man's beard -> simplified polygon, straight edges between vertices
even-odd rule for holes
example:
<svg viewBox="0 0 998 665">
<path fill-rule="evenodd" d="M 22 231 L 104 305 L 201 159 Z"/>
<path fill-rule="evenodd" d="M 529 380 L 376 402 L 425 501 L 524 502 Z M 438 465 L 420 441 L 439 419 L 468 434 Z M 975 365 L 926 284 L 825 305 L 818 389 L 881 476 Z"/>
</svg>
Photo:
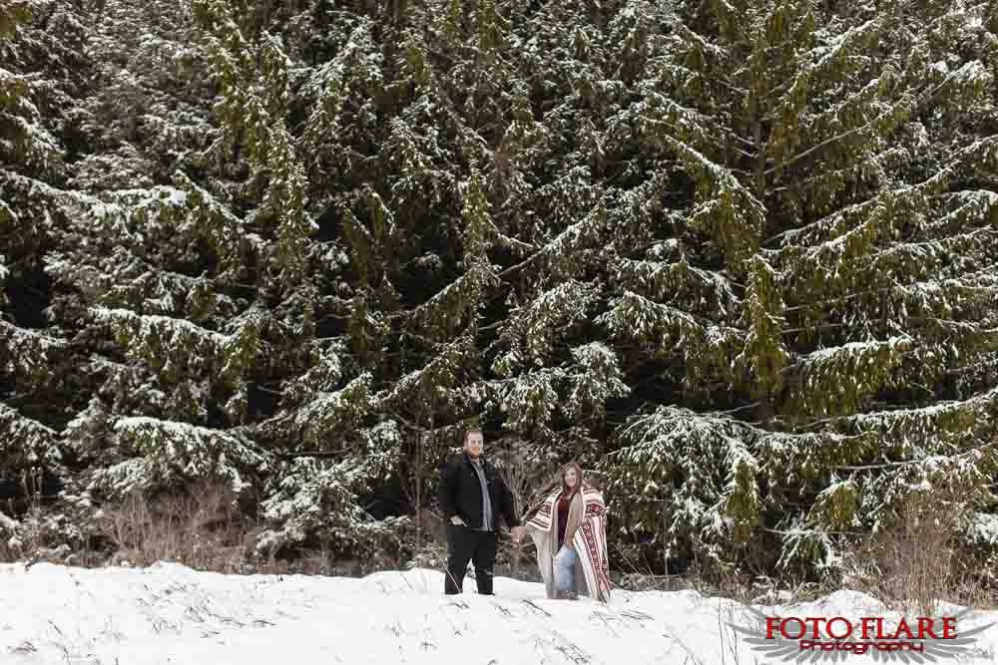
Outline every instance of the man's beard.
<svg viewBox="0 0 998 665">
<path fill-rule="evenodd" d="M 482 453 L 482 451 L 477 452 L 473 452 L 470 448 L 466 450 L 466 451 L 470 458 L 476 459 L 480 457 Z"/>
</svg>

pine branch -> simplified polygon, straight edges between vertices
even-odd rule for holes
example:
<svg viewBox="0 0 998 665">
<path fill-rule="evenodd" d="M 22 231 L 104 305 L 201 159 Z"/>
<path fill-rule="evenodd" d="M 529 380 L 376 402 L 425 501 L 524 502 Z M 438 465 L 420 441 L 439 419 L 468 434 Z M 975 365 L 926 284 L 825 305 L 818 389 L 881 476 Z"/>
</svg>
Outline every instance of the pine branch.
<svg viewBox="0 0 998 665">
<path fill-rule="evenodd" d="M 352 452 L 349 448 L 335 451 L 308 451 L 278 452 L 274 454 L 281 459 L 308 458 L 328 458 L 341 457 Z"/>
<path fill-rule="evenodd" d="M 772 174 L 779 170 L 784 169 L 818 151 L 828 146 L 858 133 L 869 129 L 882 121 L 891 115 L 891 113 L 883 113 L 871 121 L 865 124 L 846 131 L 823 141 L 799 153 L 764 171 L 763 174 L 767 176 Z"/>
</svg>

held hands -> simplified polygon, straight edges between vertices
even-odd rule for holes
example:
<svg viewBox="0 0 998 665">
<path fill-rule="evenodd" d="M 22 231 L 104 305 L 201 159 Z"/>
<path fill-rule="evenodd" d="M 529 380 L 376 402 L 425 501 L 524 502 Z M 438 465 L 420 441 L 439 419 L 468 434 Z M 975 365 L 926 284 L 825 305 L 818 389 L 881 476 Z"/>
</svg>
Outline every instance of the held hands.
<svg viewBox="0 0 998 665">
<path fill-rule="evenodd" d="M 522 541 L 525 534 L 525 528 L 522 526 L 518 526 L 511 529 L 511 536 L 514 543 L 518 544 Z M 462 526 L 466 524 L 464 522 L 460 517 L 455 515 L 450 518 L 451 523 L 456 526 Z"/>
</svg>

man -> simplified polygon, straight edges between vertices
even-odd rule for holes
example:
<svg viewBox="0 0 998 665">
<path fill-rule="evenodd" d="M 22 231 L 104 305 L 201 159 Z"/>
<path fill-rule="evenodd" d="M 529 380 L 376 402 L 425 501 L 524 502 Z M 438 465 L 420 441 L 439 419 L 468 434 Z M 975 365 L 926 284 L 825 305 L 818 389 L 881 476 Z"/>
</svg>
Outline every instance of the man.
<svg viewBox="0 0 998 665">
<path fill-rule="evenodd" d="M 525 533 L 516 515 L 512 493 L 494 467 L 482 457 L 484 445 L 482 431 L 469 429 L 465 435 L 462 455 L 445 466 L 442 471 L 440 489 L 440 503 L 447 529 L 448 555 L 445 589 L 446 594 L 461 593 L 465 574 L 469 560 L 474 564 L 478 594 L 493 595 L 493 571 L 497 549 L 498 517 L 500 513 L 511 531 L 514 542 L 519 543 Z"/>
</svg>

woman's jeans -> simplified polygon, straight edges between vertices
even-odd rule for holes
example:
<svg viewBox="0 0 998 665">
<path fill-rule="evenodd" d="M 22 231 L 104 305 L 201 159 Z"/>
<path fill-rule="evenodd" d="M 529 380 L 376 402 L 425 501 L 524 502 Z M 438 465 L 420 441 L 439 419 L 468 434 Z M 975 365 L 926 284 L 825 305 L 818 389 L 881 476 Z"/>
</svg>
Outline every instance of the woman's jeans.
<svg viewBox="0 0 998 665">
<path fill-rule="evenodd" d="M 575 567 L 577 559 L 577 555 L 574 550 L 562 545 L 554 559 L 554 566 L 555 586 L 557 591 L 575 591 Z"/>
</svg>

